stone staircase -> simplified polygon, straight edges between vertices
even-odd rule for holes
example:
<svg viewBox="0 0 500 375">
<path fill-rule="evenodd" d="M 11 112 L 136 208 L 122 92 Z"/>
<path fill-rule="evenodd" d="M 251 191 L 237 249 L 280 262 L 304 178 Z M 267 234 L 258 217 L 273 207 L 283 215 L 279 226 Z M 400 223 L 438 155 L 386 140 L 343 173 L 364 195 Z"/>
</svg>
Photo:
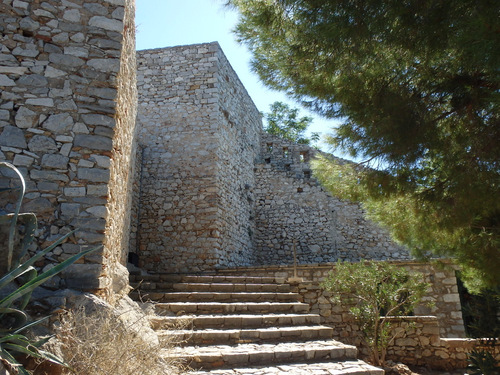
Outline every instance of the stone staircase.
<svg viewBox="0 0 500 375">
<path fill-rule="evenodd" d="M 190 375 L 220 375 L 311 374 L 318 375 L 325 374 L 358 374 L 383 375 L 384 371 L 357 360 L 357 348 L 332 340 L 332 328 L 321 325 L 319 315 L 309 313 L 309 305 L 300 302 L 301 296 L 283 279 L 270 277 L 228 276 L 131 275 L 131 285 L 138 288 L 131 293 L 132 298 L 154 301 L 157 316 L 150 320 L 162 342 L 175 342 L 179 345 L 170 355 L 188 364 L 191 369 Z"/>
</svg>

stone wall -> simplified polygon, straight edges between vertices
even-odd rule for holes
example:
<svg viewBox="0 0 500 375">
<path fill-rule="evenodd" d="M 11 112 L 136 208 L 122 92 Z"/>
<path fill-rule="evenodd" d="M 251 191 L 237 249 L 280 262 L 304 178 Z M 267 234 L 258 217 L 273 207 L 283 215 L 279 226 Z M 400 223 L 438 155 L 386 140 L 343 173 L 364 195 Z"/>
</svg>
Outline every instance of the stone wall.
<svg viewBox="0 0 500 375">
<path fill-rule="evenodd" d="M 434 264 L 403 261 L 393 263 L 424 274 L 426 282 L 431 283 L 431 290 L 424 298 L 424 302 L 432 302 L 432 307 L 421 306 L 414 311 L 415 315 L 426 316 L 431 315 L 436 316 L 440 327 L 440 336 L 446 338 L 453 338 L 464 337 L 465 333 L 454 265 L 444 262 Z M 329 301 L 330 294 L 321 289 L 320 284 L 330 272 L 334 272 L 335 264 L 310 264 L 308 265 L 300 265 L 296 268 L 297 276 L 305 280 L 297 285 L 297 291 L 303 296 L 303 301 L 311 306 L 311 312 L 320 314 L 323 323 L 335 327 L 334 336 L 344 342 L 359 346 L 360 338 L 354 334 L 357 329 L 348 311 L 340 306 Z M 294 276 L 294 267 L 284 266 L 266 266 L 264 267 L 245 267 L 232 270 L 221 270 L 217 272 L 254 276 L 273 276 L 288 279 Z"/>
<path fill-rule="evenodd" d="M 0 53 L 0 160 L 10 161 L 20 169 L 27 182 L 27 193 L 23 211 L 36 213 L 39 219 L 36 246 L 45 246 L 72 229 L 80 229 L 69 241 L 48 254 L 47 263 L 57 263 L 86 247 L 105 243 L 105 248 L 101 253 L 90 256 L 65 272 L 62 286 L 97 290 L 111 287 L 116 262 L 123 258 L 124 246 L 121 235 L 127 232 L 126 204 L 121 207 L 116 203 L 127 201 L 135 111 L 134 82 L 135 70 L 134 53 L 134 0 L 97 0 L 90 2 L 79 0 L 55 0 L 37 1 L 3 0 L 0 5 L 1 48 Z M 38 264 L 40 268 L 51 264 Z"/>
<path fill-rule="evenodd" d="M 149 271 L 166 272 L 179 272 L 210 270 L 215 268 L 249 264 L 252 258 L 253 208 L 252 190 L 254 186 L 253 163 L 257 153 L 261 126 L 260 115 L 217 43 L 204 44 L 143 51 L 138 51 L 139 141 L 143 148 L 139 223 L 138 228 L 138 252 L 141 267 Z"/>
<path fill-rule="evenodd" d="M 365 218 L 358 204 L 347 202 L 332 196 L 323 189 L 312 175 L 309 162 L 319 151 L 306 145 L 295 144 L 265 133 L 262 137 L 260 157 L 256 166 L 257 188 L 255 192 L 256 200 L 256 217 L 257 221 L 256 248 L 258 264 L 293 264 L 293 242 L 296 241 L 297 259 L 299 263 L 317 263 L 330 262 L 338 260 L 351 261 L 362 259 L 391 260 L 410 259 L 408 250 L 394 243 L 387 232 Z"/>
</svg>

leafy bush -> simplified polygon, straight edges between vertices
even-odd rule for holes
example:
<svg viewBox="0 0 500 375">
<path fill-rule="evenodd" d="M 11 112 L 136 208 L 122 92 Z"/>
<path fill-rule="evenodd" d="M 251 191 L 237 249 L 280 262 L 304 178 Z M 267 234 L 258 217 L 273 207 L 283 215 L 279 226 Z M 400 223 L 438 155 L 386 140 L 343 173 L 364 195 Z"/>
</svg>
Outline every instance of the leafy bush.
<svg viewBox="0 0 500 375">
<path fill-rule="evenodd" d="M 385 262 L 366 262 L 362 261 L 359 263 L 346 263 L 339 262 L 323 283 L 322 287 L 333 294 L 332 301 L 349 307 L 349 310 L 359 325 L 365 342 L 370 350 L 371 358 L 374 365 L 384 365 L 387 349 L 389 345 L 400 332 L 392 333 L 390 316 L 403 316 L 411 314 L 412 310 L 420 303 L 430 284 L 423 281 L 423 274 L 411 273 L 403 267 L 398 267 Z"/>
<path fill-rule="evenodd" d="M 3 189 L 4 191 L 19 190 L 19 196 L 14 213 L 0 216 L 0 224 L 9 224 L 9 230 L 6 256 L 7 260 L 7 272 L 0 280 L 0 330 L 0 358 L 6 365 L 16 369 L 17 373 L 24 375 L 29 375 L 28 371 L 21 365 L 16 357 L 20 354 L 64 365 L 63 360 L 39 348 L 50 339 L 36 341 L 29 339 L 25 334 L 30 328 L 43 322 L 46 318 L 31 322 L 25 310 L 29 302 L 34 289 L 84 256 L 97 249 L 88 250 L 75 255 L 47 271 L 39 275 L 33 265 L 48 253 L 67 239 L 73 232 L 68 233 L 50 246 L 22 263 L 22 259 L 26 257 L 28 249 L 33 240 L 37 224 L 35 215 L 30 213 L 26 214 L 19 214 L 25 190 L 25 182 L 19 171 L 12 164 L 1 162 L 0 167 L 7 168 L 15 172 L 21 181 L 21 186 L 13 189 Z M 16 253 L 14 247 L 17 229 L 17 223 L 19 216 L 25 216 L 25 232 L 20 251 Z"/>
</svg>

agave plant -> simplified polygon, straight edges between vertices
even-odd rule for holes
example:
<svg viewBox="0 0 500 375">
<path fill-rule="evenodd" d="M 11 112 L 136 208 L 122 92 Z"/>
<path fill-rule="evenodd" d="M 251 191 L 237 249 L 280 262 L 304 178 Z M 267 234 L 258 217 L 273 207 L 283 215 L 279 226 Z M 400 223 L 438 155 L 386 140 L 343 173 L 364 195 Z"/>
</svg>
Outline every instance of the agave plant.
<svg viewBox="0 0 500 375">
<path fill-rule="evenodd" d="M 82 257 L 98 249 L 96 248 L 81 252 L 75 255 L 45 272 L 39 274 L 33 265 L 56 247 L 65 241 L 74 231 L 65 235 L 48 247 L 23 262 L 22 261 L 27 255 L 29 247 L 33 241 L 37 223 L 36 215 L 32 213 L 20 213 L 21 206 L 25 191 L 25 180 L 17 168 L 7 162 L 0 162 L 0 168 L 7 168 L 15 172 L 21 182 L 21 187 L 2 189 L 19 191 L 14 213 L 0 216 L 0 225 L 9 224 L 9 232 L 7 246 L 7 272 L 0 280 L 0 340 L 0 359 L 7 363 L 21 375 L 29 375 L 28 371 L 22 366 L 16 358 L 17 353 L 49 361 L 66 366 L 63 360 L 50 353 L 39 348 L 51 338 L 36 341 L 29 339 L 25 334 L 30 328 L 45 321 L 47 317 L 32 322 L 25 311 L 34 289 L 75 262 Z M 25 228 L 25 232 L 20 245 L 20 251 L 15 254 L 14 250 L 18 219 L 22 217 Z M 9 293 L 7 287 L 16 285 L 15 290 Z"/>
</svg>

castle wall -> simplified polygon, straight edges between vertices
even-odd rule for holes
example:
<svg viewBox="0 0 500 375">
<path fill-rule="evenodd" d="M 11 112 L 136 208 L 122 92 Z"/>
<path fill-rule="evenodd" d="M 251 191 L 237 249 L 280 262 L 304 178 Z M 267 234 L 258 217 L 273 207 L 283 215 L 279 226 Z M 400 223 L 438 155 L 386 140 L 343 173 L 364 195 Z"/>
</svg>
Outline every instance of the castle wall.
<svg viewBox="0 0 500 375">
<path fill-rule="evenodd" d="M 306 145 L 296 144 L 265 133 L 262 137 L 260 158 L 256 166 L 257 187 L 255 192 L 256 202 L 256 249 L 258 264 L 265 265 L 293 264 L 293 244 L 295 240 L 297 259 L 299 264 L 332 262 L 337 260 L 354 261 L 361 259 L 392 260 L 411 258 L 407 250 L 393 242 L 387 232 L 365 218 L 358 204 L 342 201 L 326 192 L 313 177 L 309 163 L 319 151 Z"/>
<path fill-rule="evenodd" d="M 216 43 L 138 51 L 139 124 L 139 142 L 143 147 L 140 204 L 138 223 L 138 253 L 140 266 L 148 271 L 165 272 L 181 272 L 209 270 L 214 268 L 249 263 L 251 256 L 251 194 L 247 191 L 253 187 L 253 160 L 257 152 L 260 122 L 259 114 L 245 90 Z"/>
<path fill-rule="evenodd" d="M 134 12 L 135 0 L 96 0 L 90 3 L 82 0 L 54 0 L 38 1 L 4 0 L 0 5 L 1 48 L 0 53 L 0 159 L 11 162 L 20 169 L 27 182 L 27 195 L 22 211 L 36 213 L 39 220 L 39 229 L 36 234 L 37 242 L 31 250 L 35 251 L 37 246 L 46 246 L 73 229 L 79 229 L 69 241 L 48 254 L 46 264 L 37 264 L 42 268 L 64 260 L 86 247 L 101 244 L 106 246 L 101 253 L 91 255 L 66 271 L 60 285 L 58 277 L 53 280 L 54 287 L 65 286 L 96 290 L 110 290 L 127 247 L 120 234 L 128 232 L 127 226 L 130 167 L 132 161 L 135 108 Z M 12 210 L 12 204 L 6 203 L 4 207 L 6 211 Z"/>
</svg>

